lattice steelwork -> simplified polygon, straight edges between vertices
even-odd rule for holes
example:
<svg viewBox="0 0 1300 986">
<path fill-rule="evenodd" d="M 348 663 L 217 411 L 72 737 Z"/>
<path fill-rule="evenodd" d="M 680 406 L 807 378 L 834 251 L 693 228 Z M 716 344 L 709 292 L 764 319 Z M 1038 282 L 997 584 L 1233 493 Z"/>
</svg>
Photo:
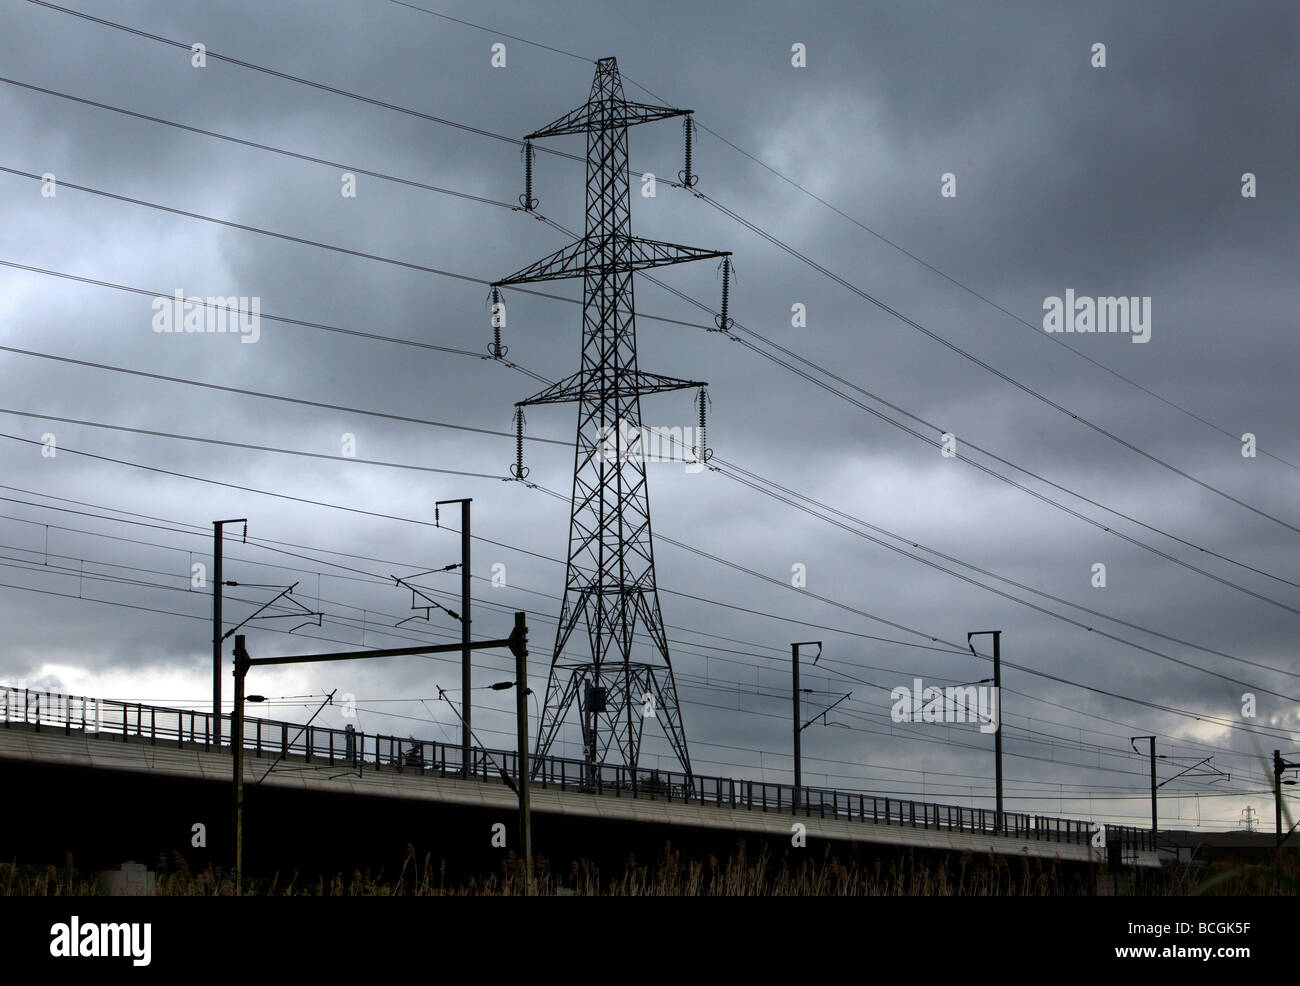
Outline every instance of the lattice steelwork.
<svg viewBox="0 0 1300 986">
<path fill-rule="evenodd" d="M 567 575 L 537 747 L 539 757 L 547 754 L 573 704 L 579 707 L 589 780 L 613 748 L 635 776 L 647 708 L 652 707 L 685 774 L 692 772 L 657 592 L 644 457 L 641 448 L 640 396 L 706 385 L 642 371 L 637 367 L 633 280 L 634 271 L 730 254 L 637 238 L 631 234 L 628 168 L 628 127 L 684 115 L 690 111 L 639 104 L 625 99 L 615 58 L 600 59 L 587 103 L 527 137 L 526 141 L 568 134 L 587 134 L 586 234 L 581 239 L 493 285 L 499 287 L 581 276 L 584 285 L 581 369 L 516 406 L 573 402 L 579 404 Z M 585 626 L 588 655 L 563 657 L 577 626 Z M 651 641 L 648 660 L 633 660 L 633 636 L 638 624 Z M 629 436 L 625 447 L 610 438 L 621 433 Z M 530 188 L 525 194 L 524 209 L 533 208 Z"/>
</svg>

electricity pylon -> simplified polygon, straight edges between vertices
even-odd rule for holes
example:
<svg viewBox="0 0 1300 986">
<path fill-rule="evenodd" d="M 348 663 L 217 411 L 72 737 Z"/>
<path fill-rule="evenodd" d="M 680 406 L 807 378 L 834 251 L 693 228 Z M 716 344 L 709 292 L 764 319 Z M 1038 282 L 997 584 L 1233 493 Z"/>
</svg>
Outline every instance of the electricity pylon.
<svg viewBox="0 0 1300 986">
<path fill-rule="evenodd" d="M 493 285 L 494 289 L 549 280 L 581 277 L 584 283 L 581 369 L 515 407 L 571 402 L 579 404 L 566 583 L 536 747 L 538 762 L 547 754 L 572 706 L 578 705 L 589 784 L 613 747 L 635 783 L 644 721 L 652 716 L 662 727 L 684 773 L 692 772 L 657 592 L 640 411 L 640 396 L 682 389 L 704 388 L 705 384 L 641 371 L 637 365 L 633 280 L 634 271 L 731 255 L 635 237 L 631 234 L 628 168 L 628 127 L 678 116 L 686 116 L 689 155 L 690 111 L 626 101 L 615 58 L 599 59 L 588 102 L 524 139 L 528 181 L 521 205 L 532 212 L 532 140 L 570 134 L 587 134 L 586 230 L 582 238 Z M 638 626 L 651 642 L 646 659 L 634 659 L 634 636 Z M 702 437 L 695 451 L 697 462 L 708 460 Z M 585 652 L 565 656 L 566 647 L 584 648 Z M 525 475 L 521 462 L 513 468 L 518 480 Z M 585 627 L 585 641 L 573 631 Z"/>
</svg>

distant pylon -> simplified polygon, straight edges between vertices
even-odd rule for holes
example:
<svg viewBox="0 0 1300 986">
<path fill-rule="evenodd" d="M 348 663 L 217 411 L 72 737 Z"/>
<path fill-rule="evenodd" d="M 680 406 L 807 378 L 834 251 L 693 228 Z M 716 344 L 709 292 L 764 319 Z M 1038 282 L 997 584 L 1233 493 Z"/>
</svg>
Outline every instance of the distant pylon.
<svg viewBox="0 0 1300 986">
<path fill-rule="evenodd" d="M 599 59 L 588 102 L 524 139 L 528 141 L 568 134 L 587 134 L 586 232 L 580 240 L 494 284 L 495 288 L 580 276 L 584 282 L 581 366 L 578 371 L 516 406 L 572 402 L 579 404 L 566 583 L 536 748 L 539 761 L 548 753 L 571 707 L 578 705 L 589 783 L 613 747 L 635 781 L 645 719 L 653 717 L 661 726 L 683 771 L 690 776 L 692 768 L 657 594 L 639 400 L 642 395 L 707 386 L 703 383 L 639 371 L 636 352 L 633 271 L 729 255 L 631 236 L 627 128 L 637 124 L 688 115 L 689 111 L 626 101 L 615 58 Z M 637 625 L 650 640 L 645 659 L 633 659 Z M 571 644 L 583 652 L 564 654 Z M 573 636 L 580 623 L 587 633 Z"/>
</svg>

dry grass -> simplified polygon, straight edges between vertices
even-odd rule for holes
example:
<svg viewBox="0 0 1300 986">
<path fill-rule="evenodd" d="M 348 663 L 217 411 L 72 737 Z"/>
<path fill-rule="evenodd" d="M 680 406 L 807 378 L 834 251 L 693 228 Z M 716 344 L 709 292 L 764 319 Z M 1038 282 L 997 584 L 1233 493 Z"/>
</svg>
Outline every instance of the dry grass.
<svg viewBox="0 0 1300 986">
<path fill-rule="evenodd" d="M 536 891 L 543 895 L 638 896 L 1053 896 L 1091 893 L 1092 877 L 1076 870 L 1067 871 L 1050 861 L 961 854 L 937 862 L 905 851 L 863 867 L 828 855 L 795 863 L 763 853 L 751 859 L 742 842 L 728 859 L 688 859 L 668 845 L 652 866 L 630 856 L 618 874 L 607 876 L 588 860 L 574 861 L 565 872 L 554 872 L 545 858 L 537 858 Z M 395 878 L 360 870 L 304 879 L 299 873 L 245 881 L 246 895 L 318 896 L 511 896 L 523 894 L 523 869 L 512 853 L 498 871 L 448 885 L 444 866 L 426 855 L 421 864 L 413 846 L 408 846 L 405 862 Z M 97 888 L 68 858 L 63 867 L 23 867 L 13 863 L 0 869 L 0 890 L 5 895 L 83 896 L 96 894 Z M 233 883 L 217 870 L 192 873 L 184 858 L 177 853 L 170 865 L 158 860 L 155 892 L 160 896 L 232 896 Z"/>
<path fill-rule="evenodd" d="M 763 853 L 751 858 L 742 841 L 726 860 L 688 858 L 668 845 L 652 866 L 629 856 L 617 874 L 606 876 L 589 860 L 573 861 L 564 872 L 555 872 L 546 858 L 536 859 L 536 888 L 540 895 L 633 896 L 1052 896 L 1092 894 L 1094 883 L 1103 889 L 1111 878 L 1104 869 L 1064 868 L 1052 861 L 962 853 L 938 859 L 901 851 L 863 866 L 827 854 L 795 863 Z M 517 896 L 524 892 L 522 868 L 512 853 L 502 862 L 499 871 L 448 884 L 443 863 L 435 864 L 430 853 L 420 861 L 413 846 L 408 845 L 405 861 L 395 877 L 360 870 L 305 878 L 295 873 L 245 881 L 246 896 Z M 1294 853 L 1283 853 L 1273 865 L 1214 864 L 1192 887 L 1177 880 L 1174 871 L 1154 875 L 1141 892 L 1152 894 L 1184 893 L 1235 896 L 1293 896 L 1300 893 L 1300 863 Z M 96 896 L 99 892 L 91 876 L 78 870 L 69 854 L 62 867 L 0 864 L 0 896 Z M 228 877 L 212 868 L 194 874 L 179 852 L 170 861 L 160 858 L 155 865 L 157 896 L 232 896 L 235 890 Z"/>
<path fill-rule="evenodd" d="M 1211 865 L 1199 885 L 1191 893 L 1221 896 L 1295 896 L 1300 893 L 1300 862 L 1294 852 L 1278 852 L 1272 865 L 1223 862 Z"/>
</svg>

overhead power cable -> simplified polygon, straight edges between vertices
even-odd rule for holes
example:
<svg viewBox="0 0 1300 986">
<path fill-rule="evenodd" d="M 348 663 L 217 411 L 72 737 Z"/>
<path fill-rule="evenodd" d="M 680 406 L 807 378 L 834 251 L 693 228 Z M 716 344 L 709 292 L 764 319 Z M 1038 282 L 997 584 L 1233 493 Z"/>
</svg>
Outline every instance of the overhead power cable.
<svg viewBox="0 0 1300 986">
<path fill-rule="evenodd" d="M 896 546 L 888 544 L 860 531 L 848 527 L 832 518 L 828 518 L 792 501 L 788 498 L 742 478 L 723 472 L 733 479 L 756 490 L 811 514 L 827 522 L 865 538 L 943 572 L 1012 600 L 1031 607 L 1042 613 L 1062 620 L 1090 632 L 1096 632 L 1111 639 L 1178 663 L 1184 663 L 1189 667 L 1237 683 L 1242 683 L 1235 679 L 1191 663 L 1136 644 L 1059 614 L 1050 611 L 1009 594 L 977 582 L 934 563 L 918 557 Z M 1127 626 L 1145 632 L 1197 649 L 1205 650 L 1216 655 L 1283 674 L 1292 674 L 1284 670 L 1270 667 L 1205 647 L 1201 645 L 1186 642 L 1157 631 L 1153 631 L 1130 622 L 1117 619 L 1059 598 L 997 575 L 979 567 L 967 565 L 972 569 L 1010 583 L 1023 590 L 1034 592 L 1058 602 L 1063 603 Z M 210 440 L 217 444 L 223 444 L 234 447 L 243 447 L 259 451 L 280 452 L 305 455 L 325 459 L 341 459 L 341 457 L 315 453 L 305 453 L 292 450 L 281 450 L 263 446 L 246 445 L 242 443 L 224 442 Z M 406 468 L 414 468 L 434 472 L 444 472 L 463 475 L 471 475 L 477 478 L 505 478 L 481 473 L 468 473 L 431 467 L 406 466 Z M 219 390 L 239 392 L 256 396 L 281 399 L 275 395 L 269 395 L 227 387 L 220 385 L 197 384 Z M 192 436 L 182 436 L 162 433 L 145 429 L 133 429 L 141 433 L 190 440 Z M 447 427 L 461 428 L 494 434 L 500 437 L 508 438 L 512 437 L 506 432 L 491 432 L 485 429 L 470 429 L 466 426 L 447 425 Z M 880 531 L 898 540 L 909 540 L 854 518 L 856 522 Z M 13 347 L 0 347 L 0 351 L 20 352 L 26 355 L 43 355 L 28 351 L 18 350 Z M 368 464 L 399 467 L 404 465 L 374 460 L 365 460 Z M 401 420 L 412 420 L 419 423 L 441 426 L 441 423 L 399 418 L 398 416 L 380 414 L 384 417 L 397 418 Z M 75 419 L 61 419 L 94 427 L 104 425 Z M 161 375 L 150 374 L 143 371 L 126 370 L 121 371 L 143 376 L 156 377 Z M 348 410 L 354 413 L 366 413 L 353 409 L 345 409 L 335 405 L 326 405 L 335 410 Z M 300 401 L 297 399 L 287 399 L 294 403 L 304 403 L 315 406 L 322 406 L 315 402 Z M 948 560 L 955 560 L 948 556 L 928 548 L 924 549 Z M 563 499 L 562 495 L 555 491 L 546 490 L 550 495 Z M 698 550 L 684 544 L 669 541 L 689 550 Z M 89 364 L 101 369 L 111 368 L 104 364 Z M 568 444 L 555 440 L 547 440 L 557 444 Z M 75 363 L 86 363 L 86 361 L 66 360 Z M 175 382 L 181 382 L 179 378 L 168 378 Z M 967 563 L 958 561 L 958 564 L 968 565 Z M 913 546 L 921 547 L 913 541 Z M 14 412 L 26 414 L 30 412 Z M 764 480 L 765 484 L 771 482 Z"/>
<path fill-rule="evenodd" d="M 1300 533 L 1300 528 L 1178 468 L 1056 402 L 939 335 L 843 278 L 706 194 L 690 188 L 692 194 L 751 231 L 877 307 L 1019 390 L 1077 421 L 1099 434 L 1183 478 L 1295 533 Z M 208 50 L 207 55 L 239 66 L 440 124 L 520 145 L 523 141 L 372 98 L 214 52 Z M 190 51 L 190 44 L 117 23 L 42 0 L 27 0 L 37 5 L 155 41 Z M 541 150 L 577 161 L 585 159 L 543 146 Z M 539 293 L 528 289 L 516 289 L 530 293 Z"/>
<path fill-rule="evenodd" d="M 431 522 L 310 499 L 202 477 L 99 454 L 63 447 L 63 451 L 102 461 L 129 466 L 156 473 L 309 505 L 324 507 L 377 518 L 404 522 L 422 526 L 435 527 Z M 1217 717 L 1182 712 L 1173 708 L 1090 686 L 1008 661 L 1003 661 L 1004 665 L 1027 674 L 1047 678 L 1059 683 L 1173 713 L 1190 715 L 1194 719 L 1213 720 Z M 856 613 L 867 618 L 937 642 L 942 639 L 825 597 L 808 593 L 804 590 L 795 590 L 801 595 L 807 594 L 833 605 Z M 548 556 L 485 538 L 478 539 L 503 548 L 543 558 Z M 36 440 L 0 433 L 0 438 L 37 446 L 43 444 Z M 1166 656 L 1138 644 L 1129 645 L 1162 657 Z M 951 641 L 941 641 L 958 651 L 961 646 Z M 1226 721 L 1217 723 L 1228 728 L 1237 728 L 1235 724 Z M 743 570 L 743 566 L 721 560 L 725 565 Z M 766 580 L 770 578 L 749 570 L 754 576 Z M 714 556 L 692 549 L 703 556 L 719 560 Z M 986 660 L 992 660 L 986 655 L 976 655 Z M 1300 701 L 1283 695 L 1289 701 Z M 1211 671 L 1212 676 L 1225 677 Z M 1270 691 L 1256 686 L 1256 690 Z M 548 490 L 551 495 L 561 495 Z M 787 583 L 776 582 L 783 587 Z"/>
<path fill-rule="evenodd" d="M 366 574 L 373 582 L 387 584 L 387 580 L 373 573 L 351 566 L 344 566 L 332 561 L 315 556 L 287 551 L 278 546 L 297 547 L 307 551 L 324 552 L 328 554 L 343 554 L 344 557 L 355 558 L 391 566 L 396 565 L 401 567 L 418 568 L 414 563 L 406 563 L 390 559 L 370 558 L 366 556 L 358 556 L 353 553 L 332 552 L 327 549 L 309 546 L 299 545 L 272 539 L 265 539 L 251 538 L 249 543 L 255 546 L 262 547 L 274 552 L 317 563 L 341 568 L 348 572 Z M 211 535 L 206 528 L 200 525 L 190 525 L 164 518 L 127 511 L 120 511 L 115 508 L 110 508 L 97 504 L 23 490 L 10 487 L 6 487 L 26 494 L 72 503 L 102 511 L 107 510 L 113 513 L 127 513 L 134 517 L 143 517 L 147 520 L 161 522 L 159 523 L 143 523 L 139 520 L 126 520 L 117 517 L 105 516 L 101 514 L 89 514 L 89 516 L 100 516 L 104 519 L 129 524 L 142 524 L 142 526 L 159 528 L 163 523 L 178 525 L 177 533 L 183 533 L 206 538 Z M 1003 689 L 1012 693 L 1031 700 L 1041 702 L 1089 718 L 1096 718 L 1117 725 L 1123 726 L 1131 732 L 1137 729 L 1145 728 L 1083 711 L 1074 707 L 1064 705 L 1046 700 L 1038 696 L 1011 689 Z M 135 539 L 128 539 L 106 534 L 102 532 L 93 532 L 74 529 L 60 528 L 73 531 L 75 533 L 87 534 L 99 537 L 105 537 L 120 541 L 127 541 L 137 544 L 143 544 L 177 550 L 193 555 L 192 551 L 167 545 L 161 545 L 149 542 L 142 542 Z M 1206 716 L 1202 714 L 1192 713 L 1185 710 L 1173 710 L 1178 713 L 1185 714 L 1201 721 L 1208 721 L 1220 725 L 1236 728 L 1246 728 L 1219 717 Z M 1252 728 L 1248 732 L 1256 732 L 1271 738 L 1281 738 L 1289 740 L 1289 735 L 1283 730 L 1256 729 Z M 1207 744 L 1190 741 L 1167 734 L 1160 734 L 1175 742 L 1202 747 L 1208 750 L 1221 750 L 1221 748 Z M 840 678 L 875 687 L 884 687 L 855 676 L 831 669 L 834 674 Z M 754 642 L 737 640 L 716 634 L 702 633 L 701 635 L 732 641 L 750 646 L 763 646 Z M 34 506 L 40 506 L 44 509 L 54 510 L 85 515 L 86 511 L 71 510 L 65 507 L 55 507 L 39 504 L 30 504 Z M 497 604 L 485 600 L 483 604 L 499 608 L 504 612 L 512 611 L 516 608 L 505 603 Z M 841 630 L 840 628 L 822 627 L 817 629 L 831 630 L 837 633 L 846 632 L 853 636 L 868 636 Z M 1046 717 L 1026 717 L 1028 720 L 1036 719 L 1043 721 L 1055 722 L 1059 725 L 1068 725 L 1055 720 L 1051 720 Z M 532 614 L 545 621 L 555 622 L 544 614 L 528 611 Z M 553 599 L 557 598 L 548 594 L 526 589 L 524 590 L 534 594 Z M 884 640 L 885 642 L 896 643 L 912 646 L 905 641 L 898 641 L 885 638 L 870 638 Z M 828 664 L 844 664 L 847 662 L 838 662 L 826 657 L 822 662 L 824 666 Z M 58 525 L 41 524 L 37 521 L 24 521 L 41 526 L 58 528 Z M 688 628 L 673 626 L 672 629 L 683 629 L 688 632 L 697 633 L 701 632 Z M 902 673 L 895 669 L 882 668 L 876 669 L 890 673 Z M 543 556 L 558 564 L 563 564 L 562 560 L 548 556 Z M 442 594 L 447 598 L 454 599 L 456 593 L 446 592 Z M 263 565 L 267 564 L 243 559 L 246 563 Z M 710 654 L 711 658 L 726 663 L 726 659 L 716 657 Z M 700 601 L 717 604 L 715 600 L 704 599 Z M 964 657 L 965 651 L 951 651 Z M 863 667 L 859 664 L 846 664 L 852 667 Z M 283 570 L 290 570 L 280 566 L 270 566 Z M 771 660 L 783 660 L 783 650 L 781 658 L 771 658 Z M 1250 757 L 1250 754 L 1236 754 L 1243 757 Z M 300 569 L 290 569 L 299 572 L 308 571 Z M 755 612 L 757 615 L 774 615 Z M 745 663 L 749 667 L 757 667 L 744 662 L 735 663 Z M 930 675 L 931 680 L 941 680 Z M 28 553 L 36 553 L 34 549 Z M 1079 727 L 1068 726 L 1072 729 Z M 13 501 L 23 503 L 27 501 Z M 1160 707 L 1163 711 L 1166 707 Z M 1117 736 L 1122 734 L 1111 734 Z M 750 656 L 760 656 L 751 654 Z M 779 650 L 775 648 L 768 649 Z"/>
<path fill-rule="evenodd" d="M 522 147 L 522 140 L 488 130 L 419 111 L 338 87 L 294 75 L 220 53 L 208 47 L 205 51 L 206 58 L 216 60 L 327 92 L 398 113 Z M 189 55 L 192 51 L 192 43 L 173 39 L 42 0 L 27 0 L 35 5 L 183 50 Z M 546 147 L 537 147 L 540 151 L 579 162 L 586 161 L 582 157 Z"/>
<path fill-rule="evenodd" d="M 206 216 L 196 213 L 180 210 L 139 199 L 135 199 L 105 192 L 85 186 L 78 185 L 68 182 L 64 182 L 65 186 L 93 194 L 104 195 L 114 199 L 119 199 L 130 203 L 147 207 L 160 209 L 163 211 L 175 213 L 189 218 L 193 218 L 216 223 L 222 225 L 228 225 L 243 230 L 261 233 L 265 235 L 288 240 L 329 250 L 335 250 L 343 253 L 381 262 L 393 264 L 404 267 L 410 267 L 420 270 L 424 272 L 448 276 L 463 280 L 484 284 L 489 283 L 485 280 L 467 275 L 444 271 L 434 268 L 411 264 L 408 262 L 366 253 L 306 239 L 242 224 L 233 223 L 213 217 Z M 982 464 L 975 462 L 967 457 L 964 461 L 985 472 L 1008 483 L 1025 492 L 1029 493 L 1037 498 L 1057 507 L 1086 522 L 1093 526 L 1103 530 L 1136 545 L 1152 551 L 1166 559 L 1205 576 L 1220 582 L 1235 589 L 1246 593 L 1271 604 L 1289 608 L 1282 604 L 1278 603 L 1270 598 L 1238 585 L 1190 564 L 1174 557 L 1166 553 L 1161 552 L 1120 532 L 1114 531 L 1110 528 L 1104 525 L 1046 497 L 1041 494 L 1013 481 L 990 469 Z M 793 370 L 799 375 L 818 385 L 835 393 L 859 407 L 880 418 L 888 423 L 892 424 L 930 444 L 936 444 L 933 439 L 922 435 L 902 424 L 893 420 L 877 411 L 831 388 L 827 385 L 816 380 L 807 374 L 782 362 L 778 358 L 755 348 L 754 351 L 779 364 Z M 32 173 L 19 171 L 2 166 L 0 166 L 0 172 L 6 172 L 35 180 L 41 180 L 41 176 Z M 576 299 L 569 299 L 541 292 L 536 292 L 529 289 L 523 289 L 530 293 L 558 300 L 564 300 L 576 304 L 581 303 Z M 1260 574 L 1269 575 L 1261 570 L 1248 566 L 1244 566 L 1254 571 L 1262 573 Z M 687 298 L 685 299 L 698 306 L 705 307 L 693 299 Z M 8 262 L 0 261 L 2 263 L 11 266 L 23 266 Z M 650 278 L 656 283 L 666 287 L 666 285 L 654 278 Z M 1035 475 L 1035 478 L 1041 478 L 1032 473 L 1027 470 L 1021 470 L 1030 475 Z M 1213 553 L 1218 557 L 1231 561 L 1224 556 Z M 529 371 L 523 370 L 531 376 L 538 376 Z M 679 292 L 673 291 L 681 297 L 686 297 Z M 1020 468 L 1008 462 L 1013 468 Z M 666 319 L 660 319 L 664 321 L 673 321 Z M 49 272 L 41 271 L 44 274 Z M 517 367 L 517 364 L 511 364 Z M 986 452 L 983 454 L 990 454 Z"/>
<path fill-rule="evenodd" d="M 1083 521 L 1096 528 L 1156 554 L 1165 559 L 1204 576 L 1215 580 L 1238 591 L 1243 592 L 1269 604 L 1288 609 L 1292 608 L 1254 591 L 1222 578 L 1155 548 L 1099 522 L 1011 479 L 968 457 L 963 457 L 962 461 L 1034 497 Z M 986 456 L 1020 471 L 1047 485 L 1079 498 L 1086 502 L 1112 513 L 1155 533 L 1161 534 L 1187 546 L 1216 558 L 1263 576 L 1283 583 L 1289 586 L 1300 588 L 1296 583 L 1253 566 L 1235 560 L 1227 556 L 1195 544 L 1161 529 L 1144 523 L 1130 516 L 1068 489 L 990 452 L 968 440 L 967 445 Z M 795 373 L 810 382 L 848 401 L 861 409 L 902 430 L 912 436 L 931 445 L 938 445 L 937 441 L 914 430 L 872 408 L 863 404 L 770 354 L 748 343 L 744 343 L 750 350 Z M 938 426 L 926 421 L 911 413 L 858 386 L 777 344 L 755 332 L 737 324 L 736 329 L 757 338 L 763 342 L 812 368 L 837 380 L 894 410 L 922 423 L 927 427 L 938 430 Z M 234 224 L 239 228 L 262 233 L 273 236 L 286 238 L 296 242 L 301 242 L 327 249 L 335 249 L 374 260 L 408 266 L 405 262 L 349 250 L 314 241 L 308 241 L 267 230 Z M 0 264 L 56 276 L 68 277 L 86 282 L 145 294 L 144 290 L 87 278 L 78 278 L 74 275 L 68 275 L 0 260 Z M 389 337 L 381 337 L 366 333 L 361 333 L 313 323 L 308 323 L 290 319 L 281 319 L 284 321 L 332 331 L 408 344 L 414 344 L 404 340 L 396 340 Z M 657 278 L 650 276 L 650 280 L 666 290 L 707 312 L 709 309 L 701 303 L 666 284 Z M 430 268 L 424 268 L 427 272 L 485 283 L 482 279 L 473 278 L 467 275 L 462 275 Z M 480 354 L 424 344 L 422 348 L 439 349 L 464 355 L 472 355 L 478 358 L 489 358 Z M 188 212 L 179 212 L 189 218 L 195 218 L 229 225 L 227 221 Z M 136 199 L 125 199 L 134 204 L 176 212 L 168 207 Z M 71 187 L 94 194 L 100 194 L 115 198 L 123 198 L 98 190 L 70 184 Z M 540 215 L 539 218 L 570 236 L 575 235 L 563 226 Z M 541 376 L 512 363 L 507 363 L 513 368 L 519 369 L 535 379 L 546 380 Z M 564 299 L 556 296 L 530 290 L 526 293 L 533 293 L 557 300 L 564 300 L 576 303 L 576 299 Z M 0 169 L 35 179 L 39 176 L 29 173 L 16 172 L 12 169 L 0 168 Z M 483 200 L 509 208 L 514 208 L 505 203 L 498 203 L 493 200 Z M 438 191 L 447 191 L 451 194 L 457 194 L 448 190 L 435 188 L 431 186 L 422 186 Z M 62 95 L 49 90 L 40 89 L 40 91 L 58 95 Z M 291 152 L 284 152 L 296 157 L 307 157 Z M 204 131 L 200 131 L 213 136 L 223 136 Z M 696 325 L 697 328 L 708 329 L 708 326 Z M 268 315 L 264 317 L 276 319 L 275 315 Z M 655 316 L 643 316 L 643 318 L 655 318 Z M 393 176 L 380 175 L 386 179 Z M 666 319 L 659 319 L 663 321 L 675 321 Z M 200 304 L 206 304 L 200 299 Z M 279 150 L 273 148 L 262 149 Z M 158 122 L 171 123 L 159 120 Z M 194 129 L 186 127 L 182 129 Z M 261 147 L 264 145 L 252 145 Z M 121 111 L 129 113 L 132 111 Z M 113 107 L 105 108 L 118 109 Z"/>
<path fill-rule="evenodd" d="M 1025 384 L 978 356 L 959 346 L 870 293 L 830 270 L 793 247 L 696 189 L 693 194 L 778 248 L 806 264 L 852 293 L 1011 386 L 1058 412 L 1078 422 L 1094 432 L 1186 480 L 1294 533 L 1300 534 L 1300 527 L 1259 508 L 1171 464 L 1078 413 L 1072 411 L 1036 389 Z"/>
<path fill-rule="evenodd" d="M 1035 336 L 1057 345 L 1153 398 L 1236 442 L 1239 436 L 1079 350 L 1059 336 L 1042 332 L 1037 326 L 927 261 L 848 213 L 704 123 L 694 115 L 694 128 L 702 130 L 783 182 L 883 243 L 971 296 L 1030 330 Z M 487 33 L 501 36 L 589 63 L 596 61 L 582 55 L 448 15 L 438 11 L 401 0 L 388 0 L 392 3 Z M 668 105 L 673 104 L 653 90 L 631 78 L 624 71 L 622 79 L 659 102 Z M 1256 451 L 1299 472 L 1300 466 L 1257 445 Z M 681 183 L 668 180 L 670 186 L 688 191 Z"/>
</svg>

